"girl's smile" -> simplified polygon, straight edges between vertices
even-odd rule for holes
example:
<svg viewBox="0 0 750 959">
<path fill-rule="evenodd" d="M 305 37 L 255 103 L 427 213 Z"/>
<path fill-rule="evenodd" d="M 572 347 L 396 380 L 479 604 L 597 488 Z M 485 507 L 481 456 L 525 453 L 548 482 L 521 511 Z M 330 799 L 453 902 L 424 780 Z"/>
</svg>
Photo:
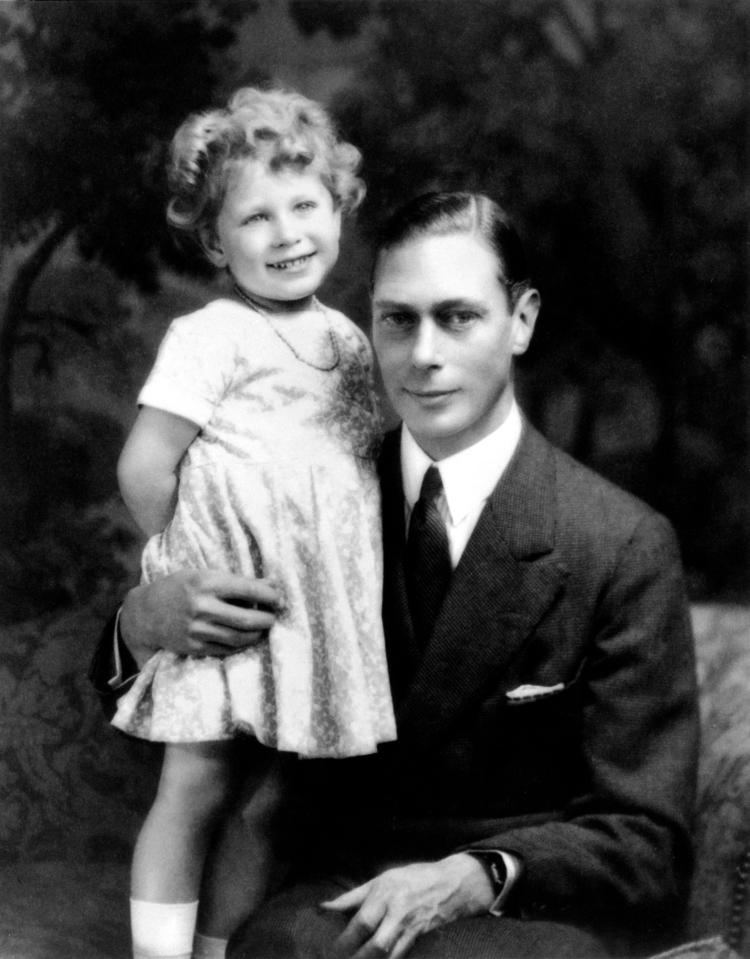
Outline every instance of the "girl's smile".
<svg viewBox="0 0 750 959">
<path fill-rule="evenodd" d="M 341 216 L 330 193 L 316 172 L 287 167 L 274 172 L 257 160 L 249 159 L 238 164 L 231 178 L 213 235 L 204 237 L 208 255 L 216 266 L 227 269 L 242 289 L 255 296 L 276 301 L 299 301 L 311 296 L 318 289 L 338 257 Z"/>
<path fill-rule="evenodd" d="M 314 253 L 313 253 L 290 259 L 284 260 L 268 264 L 271 269 L 281 270 L 285 271 L 288 270 L 295 271 L 299 269 L 303 269 L 309 262 Z"/>
</svg>

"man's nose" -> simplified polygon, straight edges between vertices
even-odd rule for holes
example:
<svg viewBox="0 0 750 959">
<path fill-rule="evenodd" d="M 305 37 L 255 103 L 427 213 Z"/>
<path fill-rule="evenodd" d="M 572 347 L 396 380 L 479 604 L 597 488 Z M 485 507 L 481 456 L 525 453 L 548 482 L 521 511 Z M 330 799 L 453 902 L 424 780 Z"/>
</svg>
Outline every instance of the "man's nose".
<svg viewBox="0 0 750 959">
<path fill-rule="evenodd" d="M 442 365 L 441 341 L 440 332 L 435 323 L 430 318 L 422 318 L 419 322 L 414 331 L 411 360 L 414 367 L 422 369 Z"/>
</svg>

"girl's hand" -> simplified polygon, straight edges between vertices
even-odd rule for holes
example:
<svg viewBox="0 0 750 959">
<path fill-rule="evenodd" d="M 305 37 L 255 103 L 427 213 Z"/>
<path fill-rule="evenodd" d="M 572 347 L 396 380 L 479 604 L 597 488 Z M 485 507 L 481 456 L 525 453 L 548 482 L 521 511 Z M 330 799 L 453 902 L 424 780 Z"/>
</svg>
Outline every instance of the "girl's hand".
<svg viewBox="0 0 750 959">
<path fill-rule="evenodd" d="M 181 655 L 198 656 L 225 656 L 264 640 L 276 617 L 281 601 L 280 594 L 269 581 L 209 570 L 187 570 L 177 572 L 149 584 L 136 587 L 125 597 L 120 618 L 120 635 L 140 667 L 157 649 L 165 649 Z"/>
</svg>

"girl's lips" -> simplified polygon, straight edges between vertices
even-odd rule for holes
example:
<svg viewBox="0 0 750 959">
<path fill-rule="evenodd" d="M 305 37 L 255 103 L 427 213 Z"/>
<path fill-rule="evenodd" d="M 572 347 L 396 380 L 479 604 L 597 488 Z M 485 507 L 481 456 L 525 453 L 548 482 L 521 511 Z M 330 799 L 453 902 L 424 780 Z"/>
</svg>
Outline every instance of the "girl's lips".
<svg viewBox="0 0 750 959">
<path fill-rule="evenodd" d="M 273 263 L 269 263 L 268 266 L 271 269 L 280 271 L 293 270 L 304 267 L 314 255 L 314 251 L 310 253 L 301 256 Z"/>
</svg>

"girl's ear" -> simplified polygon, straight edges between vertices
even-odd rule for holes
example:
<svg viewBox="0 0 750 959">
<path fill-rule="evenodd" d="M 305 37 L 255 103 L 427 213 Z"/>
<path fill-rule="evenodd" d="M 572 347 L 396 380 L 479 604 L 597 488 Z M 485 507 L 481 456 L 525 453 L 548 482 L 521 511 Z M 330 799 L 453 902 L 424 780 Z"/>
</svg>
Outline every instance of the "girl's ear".
<svg viewBox="0 0 750 959">
<path fill-rule="evenodd" d="M 227 266 L 227 258 L 216 232 L 216 231 L 207 227 L 203 227 L 199 234 L 201 243 L 207 256 L 214 266 L 221 269 Z"/>
<path fill-rule="evenodd" d="M 513 355 L 521 355 L 526 352 L 531 341 L 541 303 L 539 292 L 533 288 L 526 291 L 518 300 L 512 314 L 512 349 Z"/>
</svg>

